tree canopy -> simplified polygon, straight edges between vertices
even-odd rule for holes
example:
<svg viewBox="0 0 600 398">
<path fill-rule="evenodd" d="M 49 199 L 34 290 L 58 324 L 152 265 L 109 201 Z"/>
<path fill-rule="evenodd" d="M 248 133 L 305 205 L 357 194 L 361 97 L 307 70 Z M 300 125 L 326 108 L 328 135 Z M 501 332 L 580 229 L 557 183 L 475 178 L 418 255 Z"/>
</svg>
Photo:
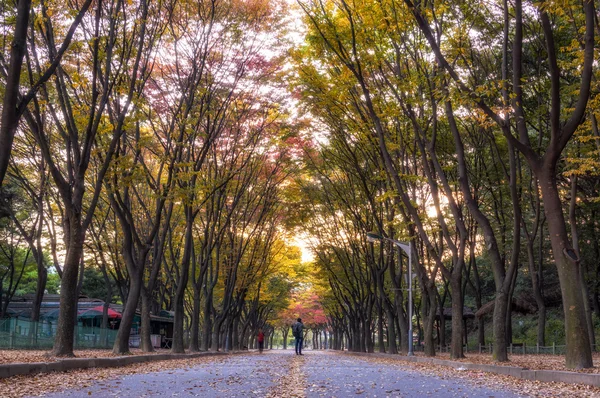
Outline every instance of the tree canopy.
<svg viewBox="0 0 600 398">
<path fill-rule="evenodd" d="M 77 303 L 80 292 L 124 307 L 113 351 L 127 353 L 131 328 L 137 313 L 141 316 L 142 349 L 152 351 L 150 314 L 173 313 L 173 352 L 248 347 L 258 328 L 287 337 L 289 323 L 300 316 L 313 334 L 313 345 L 360 351 L 406 352 L 413 341 L 430 356 L 449 345 L 452 358 L 461 358 L 469 344 L 493 344 L 493 358 L 506 362 L 513 339 L 543 346 L 550 344 L 548 327 L 556 321 L 563 329 L 553 343 L 564 344 L 567 368 L 590 368 L 600 316 L 599 171 L 600 136 L 597 119 L 597 12 L 593 1 L 523 1 L 299 0 L 295 3 L 277 0 L 114 0 L 65 2 L 17 0 L 1 8 L 0 85 L 3 98 L 0 125 L 0 317 L 7 315 L 6 305 L 16 294 L 33 293 L 32 321 L 37 321 L 44 293 L 59 292 L 60 309 L 53 353 L 72 356 Z M 302 235 L 315 260 L 303 264 L 300 251 L 291 242 Z M 521 312 L 536 321 L 531 334 L 513 327 Z M 367 232 L 383 237 L 378 243 L 367 240 Z"/>
</svg>

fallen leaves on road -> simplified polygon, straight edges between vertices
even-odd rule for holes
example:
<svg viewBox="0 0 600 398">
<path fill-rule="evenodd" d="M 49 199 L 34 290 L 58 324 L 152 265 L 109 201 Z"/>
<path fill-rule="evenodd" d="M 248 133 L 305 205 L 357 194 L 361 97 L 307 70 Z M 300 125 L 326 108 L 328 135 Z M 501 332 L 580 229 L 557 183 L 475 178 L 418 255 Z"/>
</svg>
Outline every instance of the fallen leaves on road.
<svg viewBox="0 0 600 398">
<path fill-rule="evenodd" d="M 425 375 L 436 376 L 443 379 L 453 380 L 460 379 L 466 383 L 470 383 L 474 385 L 482 385 L 491 388 L 508 391 L 514 391 L 519 394 L 534 397 L 600 397 L 600 388 L 584 385 L 576 385 L 561 383 L 553 383 L 524 380 L 508 376 L 476 371 L 454 369 L 449 367 L 430 364 L 416 363 L 390 358 L 391 359 L 375 357 L 360 356 L 367 360 L 392 366 L 415 369 Z M 465 362 L 471 362 L 466 359 Z"/>
<path fill-rule="evenodd" d="M 502 366 L 513 366 L 525 368 L 533 370 L 546 370 L 573 371 L 583 373 L 600 373 L 600 353 L 593 353 L 593 361 L 596 367 L 576 370 L 566 368 L 564 356 L 554 355 L 532 355 L 534 354 L 523 355 L 517 354 L 509 355 L 510 362 L 495 362 L 490 354 L 469 353 L 465 353 L 466 358 L 460 359 L 453 359 L 451 360 L 469 363 L 486 364 L 490 364 Z M 451 359 L 449 353 L 436 353 L 436 358 L 447 360 Z M 424 356 L 423 353 L 417 353 L 417 355 Z"/>
<path fill-rule="evenodd" d="M 0 350 L 0 364 L 17 363 L 51 362 L 53 362 L 64 359 L 59 357 L 49 356 L 50 351 L 38 350 Z M 74 351 L 75 356 L 79 358 L 94 358 L 115 357 L 120 355 L 113 354 L 111 350 L 103 349 L 105 350 L 78 350 Z M 146 355 L 170 353 L 170 350 L 166 350 L 162 349 L 152 353 L 145 353 L 140 350 L 142 349 L 131 349 L 131 355 Z"/>
<path fill-rule="evenodd" d="M 84 388 L 99 380 L 109 379 L 131 374 L 156 372 L 174 369 L 181 369 L 208 362 L 216 363 L 225 359 L 225 356 L 209 356 L 196 358 L 139 363 L 117 368 L 99 368 L 74 370 L 60 373 L 52 373 L 24 376 L 16 376 L 0 380 L 0 398 L 18 398 L 28 396 L 37 396 L 52 392 L 56 392 L 71 388 Z M 121 383 L 116 379 L 115 384 Z"/>
<path fill-rule="evenodd" d="M 289 368 L 285 374 L 280 378 L 278 384 L 268 390 L 269 392 L 266 397 L 269 398 L 290 397 L 295 398 L 302 398 L 306 397 L 305 385 L 307 384 L 305 374 L 301 371 L 305 361 L 303 356 L 294 356 L 292 361 L 289 361 Z"/>
</svg>

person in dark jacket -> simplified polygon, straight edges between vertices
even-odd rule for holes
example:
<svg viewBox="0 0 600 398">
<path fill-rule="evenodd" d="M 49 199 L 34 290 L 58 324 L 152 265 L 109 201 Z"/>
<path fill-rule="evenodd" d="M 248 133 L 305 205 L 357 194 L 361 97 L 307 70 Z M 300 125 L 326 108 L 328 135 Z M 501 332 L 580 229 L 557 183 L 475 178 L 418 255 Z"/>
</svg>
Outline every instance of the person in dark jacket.
<svg viewBox="0 0 600 398">
<path fill-rule="evenodd" d="M 302 322 L 301 318 L 297 318 L 297 322 L 296 322 L 292 325 L 292 329 L 293 335 L 295 338 L 295 347 L 296 355 L 303 355 L 302 352 L 302 347 L 304 338 L 303 336 L 303 332 L 304 326 Z"/>
</svg>

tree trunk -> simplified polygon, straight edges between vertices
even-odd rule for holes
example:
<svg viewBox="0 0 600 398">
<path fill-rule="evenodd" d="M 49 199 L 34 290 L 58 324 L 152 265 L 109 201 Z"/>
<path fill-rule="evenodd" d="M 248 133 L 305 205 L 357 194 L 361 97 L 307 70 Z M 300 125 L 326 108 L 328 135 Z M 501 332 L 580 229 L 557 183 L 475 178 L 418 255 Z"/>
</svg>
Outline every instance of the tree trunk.
<svg viewBox="0 0 600 398">
<path fill-rule="evenodd" d="M 507 344 L 506 337 L 506 316 L 509 305 L 508 300 L 510 295 L 502 290 L 499 291 L 496 291 L 496 296 L 494 305 L 493 320 L 493 333 L 494 339 L 493 356 L 494 360 L 501 362 L 508 361 L 508 357 L 506 348 Z"/>
<path fill-rule="evenodd" d="M 211 350 L 214 351 L 219 351 L 220 346 L 219 345 L 219 338 L 221 330 L 220 330 L 222 325 L 222 321 L 215 319 L 212 332 L 212 337 Z"/>
<path fill-rule="evenodd" d="M 212 327 L 212 296 L 205 296 L 203 332 L 201 338 L 201 348 L 200 346 L 201 351 L 207 351 L 211 348 L 210 346 L 210 342 Z"/>
<path fill-rule="evenodd" d="M 561 200 L 557 188 L 556 175 L 554 167 L 542 167 L 538 174 L 551 244 L 560 282 L 565 322 L 566 358 L 566 366 L 570 369 L 588 368 L 593 366 L 590 345 L 589 335 L 585 315 L 585 310 L 581 288 L 581 278 L 577 255 L 571 246 L 568 238 Z"/>
<path fill-rule="evenodd" d="M 180 273 L 174 300 L 175 314 L 174 316 L 172 353 L 185 353 L 184 340 L 184 327 L 185 309 L 184 304 L 185 292 L 188 284 L 189 272 L 193 242 L 192 231 L 194 218 L 190 207 L 188 205 L 185 210 L 186 216 L 186 226 L 184 252 L 182 260 Z"/>
<path fill-rule="evenodd" d="M 131 273 L 129 280 L 130 280 L 130 284 L 128 297 L 124 307 L 121 321 L 113 347 L 113 354 L 124 354 L 129 352 L 129 342 L 131 330 L 138 305 L 139 298 L 141 293 L 142 284 L 141 274 L 138 269 L 137 273 Z"/>
<path fill-rule="evenodd" d="M 113 292 L 109 277 L 107 272 L 105 260 L 103 255 L 101 252 L 101 270 L 103 277 L 104 282 L 106 286 L 106 295 L 104 300 L 101 331 L 101 345 L 106 348 L 108 348 L 108 333 L 109 321 L 108 312 L 110 304 L 112 300 L 112 296 Z"/>
<path fill-rule="evenodd" d="M 512 278 L 512 281 L 510 285 L 508 297 L 507 301 L 508 303 L 506 310 L 505 319 L 505 326 L 506 340 L 507 346 L 513 343 L 512 336 L 513 338 L 512 319 L 512 303 L 514 295 L 514 291 L 516 283 L 517 273 L 515 272 Z"/>
<path fill-rule="evenodd" d="M 388 341 L 388 350 L 390 354 L 397 354 L 398 352 L 396 341 L 396 334 L 395 321 L 393 313 L 391 308 L 386 308 L 385 312 L 387 321 Z M 387 304 L 386 307 L 390 307 Z"/>
<path fill-rule="evenodd" d="M 425 289 L 427 290 L 428 310 L 428 314 L 423 314 L 424 330 L 424 350 L 425 356 L 431 357 L 435 357 L 435 342 L 433 336 L 433 332 L 436 318 L 437 296 L 435 289 L 435 285 L 431 282 L 431 286 L 426 286 Z"/>
<path fill-rule="evenodd" d="M 141 327 L 140 339 L 141 337 L 140 345 L 143 352 L 155 352 L 152 342 L 151 337 L 151 320 L 150 318 L 152 302 L 152 297 L 142 285 L 141 292 L 142 303 L 141 314 L 141 322 L 140 329 Z"/>
<path fill-rule="evenodd" d="M 240 342 L 240 338 L 239 334 L 240 328 L 239 324 L 240 322 L 240 318 L 239 316 L 234 319 L 233 333 L 234 349 L 234 350 L 238 351 L 242 348 Z"/>
<path fill-rule="evenodd" d="M 396 289 L 395 294 L 395 304 L 397 313 L 397 317 L 398 323 L 400 327 L 400 353 L 404 354 L 408 353 L 408 322 L 405 313 L 403 305 L 403 299 L 402 292 Z"/>
<path fill-rule="evenodd" d="M 446 343 L 446 329 L 443 302 L 438 303 L 439 325 L 439 331 L 438 336 L 440 348 L 440 350 L 442 353 L 447 344 Z"/>
<path fill-rule="evenodd" d="M 461 294 L 461 281 L 460 276 L 453 275 L 451 283 L 452 293 L 452 325 L 451 348 L 451 358 L 456 359 L 464 358 L 462 339 L 463 339 L 463 310 Z"/>
<path fill-rule="evenodd" d="M 27 33 L 29 22 L 29 17 L 31 6 L 31 0 L 18 0 L 17 5 L 17 12 L 15 28 L 13 39 L 11 44 L 10 61 L 7 72 L 1 119 L 0 132 L 0 188 L 2 185 L 8 168 L 14 136 L 19 124 L 19 112 L 17 108 L 19 101 L 19 91 L 22 65 L 27 46 Z"/>
<path fill-rule="evenodd" d="M 189 349 L 192 352 L 196 352 L 200 351 L 199 340 L 200 318 L 201 303 L 200 296 L 200 288 L 194 284 L 194 291 L 193 306 L 191 324 L 191 333 Z"/>
<path fill-rule="evenodd" d="M 475 255 L 475 244 L 473 240 L 470 249 L 470 260 L 472 265 L 474 280 L 476 308 L 478 311 L 482 306 L 481 283 L 478 267 Z M 484 316 L 478 317 L 478 344 L 481 346 L 485 345 L 485 323 Z"/>
<path fill-rule="evenodd" d="M 572 243 L 575 253 L 580 260 L 579 264 L 580 276 L 580 284 L 582 288 L 582 293 L 584 308 L 584 310 L 591 348 L 593 351 L 595 343 L 595 336 L 592 318 L 592 312 L 589 297 L 589 291 L 585 275 L 585 267 L 583 261 L 581 261 L 581 255 L 579 247 L 579 234 L 577 226 L 576 211 L 577 203 L 576 205 L 577 197 L 577 176 L 571 176 L 571 196 L 569 210 L 569 219 L 571 230 Z"/>
<path fill-rule="evenodd" d="M 44 264 L 41 252 L 39 252 L 39 259 L 37 259 L 37 267 L 38 277 L 36 285 L 36 291 L 32 305 L 32 310 L 31 319 L 32 323 L 31 328 L 33 343 L 36 344 L 38 331 L 38 326 L 40 318 L 40 314 L 41 306 L 47 281 L 47 271 Z"/>
<path fill-rule="evenodd" d="M 73 352 L 74 344 L 74 331 L 76 324 L 76 316 L 78 303 L 77 290 L 79 267 L 83 252 L 83 241 L 84 235 L 81 226 L 81 215 L 73 211 L 69 216 L 68 244 L 61 283 L 59 313 L 56 334 L 54 344 L 52 351 L 52 355 L 57 356 L 66 356 L 70 357 L 74 356 Z"/>
<path fill-rule="evenodd" d="M 539 284 L 537 267 L 535 265 L 535 261 L 533 243 L 534 243 L 531 239 L 527 244 L 528 267 L 532 285 L 534 296 L 538 310 L 538 321 L 537 340 L 537 344 L 541 346 L 545 346 L 545 328 L 546 308 Z"/>
</svg>

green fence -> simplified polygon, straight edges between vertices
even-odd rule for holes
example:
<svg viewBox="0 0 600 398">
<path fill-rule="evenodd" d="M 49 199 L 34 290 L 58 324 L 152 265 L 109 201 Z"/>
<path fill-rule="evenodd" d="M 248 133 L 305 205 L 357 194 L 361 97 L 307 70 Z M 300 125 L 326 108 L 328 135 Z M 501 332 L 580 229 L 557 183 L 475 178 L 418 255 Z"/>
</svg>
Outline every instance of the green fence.
<svg viewBox="0 0 600 398">
<path fill-rule="evenodd" d="M 54 337 L 56 333 L 56 322 L 48 322 L 46 321 L 36 322 L 15 318 L 0 319 L 0 349 L 48 349 L 52 347 L 54 342 Z M 75 349 L 96 348 L 112 348 L 114 342 L 117 334 L 117 330 L 107 329 L 77 325 L 75 328 Z"/>
</svg>

